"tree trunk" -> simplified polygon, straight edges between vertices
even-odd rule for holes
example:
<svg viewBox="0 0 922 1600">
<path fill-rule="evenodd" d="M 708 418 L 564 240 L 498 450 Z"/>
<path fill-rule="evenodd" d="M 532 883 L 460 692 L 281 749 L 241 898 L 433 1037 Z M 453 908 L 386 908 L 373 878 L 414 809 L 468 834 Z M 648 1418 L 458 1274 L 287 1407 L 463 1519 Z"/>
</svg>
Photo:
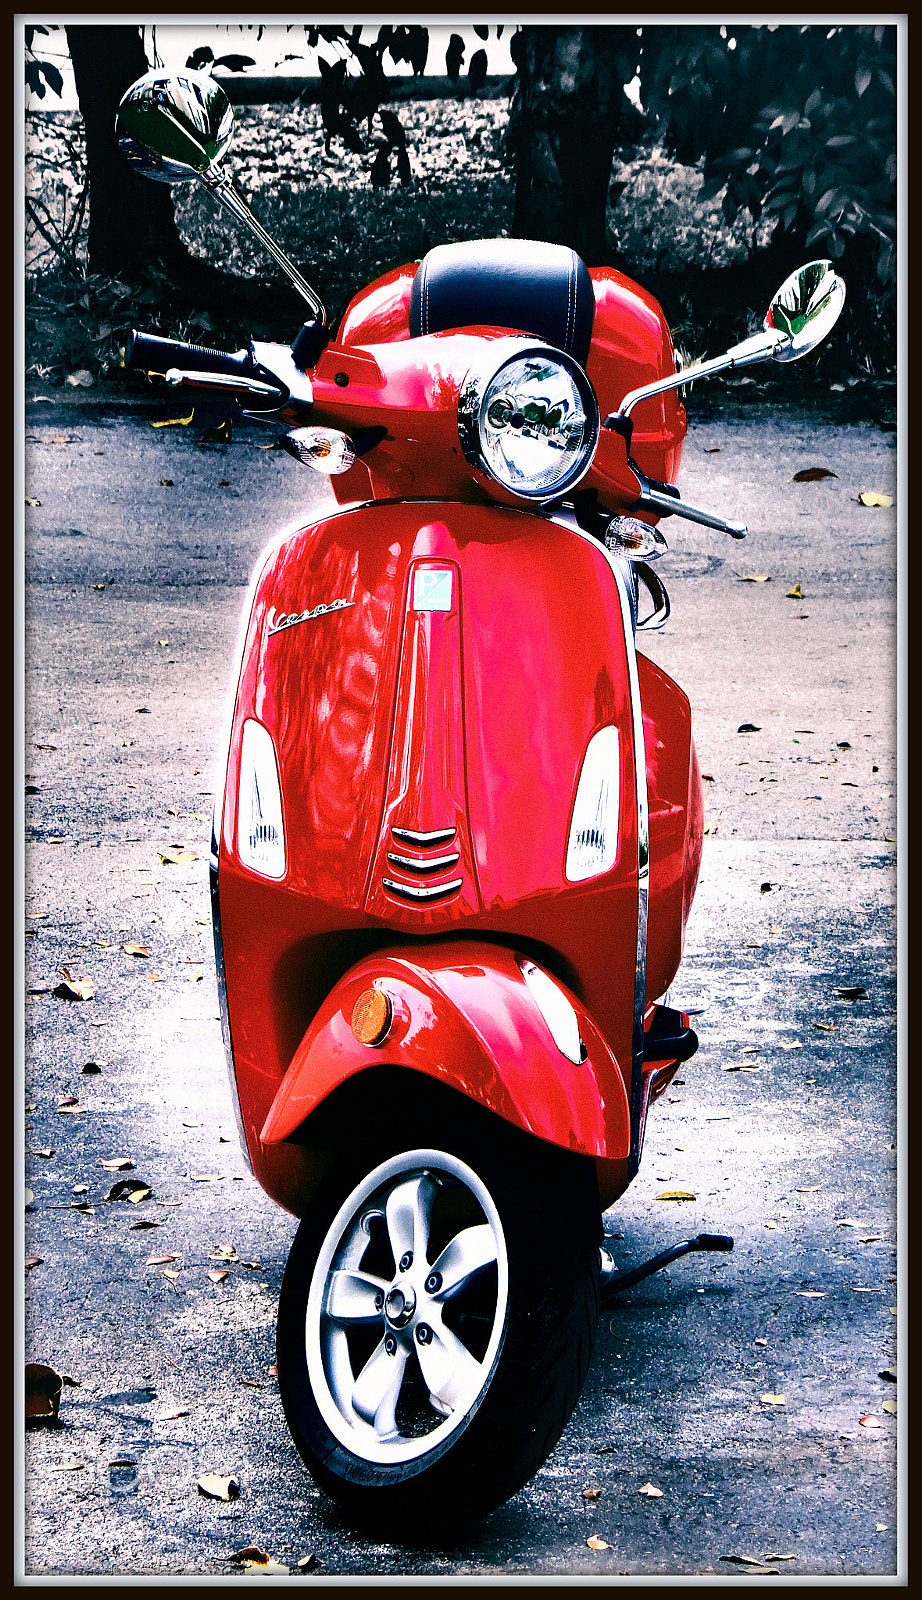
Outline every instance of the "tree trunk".
<svg viewBox="0 0 922 1600">
<path fill-rule="evenodd" d="M 643 120 L 623 91 L 633 76 L 637 49 L 636 29 L 606 26 L 562 28 L 539 25 L 523 27 L 517 39 L 517 82 L 510 114 L 509 146 L 515 160 L 516 181 L 513 229 L 514 235 L 570 245 L 591 266 L 613 261 L 615 253 L 607 236 L 606 209 L 614 150 L 620 139 L 636 138 Z"/>
<path fill-rule="evenodd" d="M 139 27 L 106 24 L 70 26 L 65 29 L 85 131 L 89 189 L 89 261 L 91 272 L 132 280 L 154 264 L 174 273 L 181 272 L 190 259 L 176 227 L 171 193 L 168 186 L 139 177 L 131 171 L 119 151 L 115 136 L 115 119 L 119 101 L 132 82 L 149 70 Z"/>
</svg>

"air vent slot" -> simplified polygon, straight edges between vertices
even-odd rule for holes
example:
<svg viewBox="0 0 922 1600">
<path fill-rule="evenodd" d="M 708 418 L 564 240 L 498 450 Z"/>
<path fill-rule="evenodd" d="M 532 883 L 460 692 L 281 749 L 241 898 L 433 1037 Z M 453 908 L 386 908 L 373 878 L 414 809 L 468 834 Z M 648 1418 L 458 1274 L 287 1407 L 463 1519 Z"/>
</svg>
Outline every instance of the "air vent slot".
<svg viewBox="0 0 922 1600">
<path fill-rule="evenodd" d="M 434 830 L 427 832 L 414 830 L 393 826 L 391 830 L 392 836 L 405 845 L 410 845 L 422 849 L 434 848 L 450 843 L 455 837 L 457 831 L 455 827 Z"/>
<path fill-rule="evenodd" d="M 412 902 L 428 901 L 457 892 L 463 885 L 463 879 L 459 878 L 437 883 L 421 883 L 415 884 L 398 882 L 385 876 L 382 881 L 385 888 L 390 893 Z"/>
<path fill-rule="evenodd" d="M 393 865 L 415 873 L 431 873 L 438 870 L 442 870 L 456 865 L 460 858 L 460 853 L 457 851 L 428 858 L 415 858 L 398 854 L 393 852 L 388 852 L 387 859 Z"/>
</svg>

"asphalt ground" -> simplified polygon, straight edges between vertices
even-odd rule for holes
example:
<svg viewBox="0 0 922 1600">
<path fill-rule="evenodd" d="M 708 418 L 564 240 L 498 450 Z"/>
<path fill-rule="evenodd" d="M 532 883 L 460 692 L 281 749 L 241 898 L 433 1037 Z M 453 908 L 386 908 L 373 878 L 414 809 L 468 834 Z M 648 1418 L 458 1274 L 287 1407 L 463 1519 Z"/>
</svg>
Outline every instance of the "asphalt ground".
<svg viewBox="0 0 922 1600">
<path fill-rule="evenodd" d="M 861 506 L 868 489 L 897 498 L 895 435 L 873 425 L 740 404 L 703 411 L 690 431 L 680 482 L 688 500 L 750 522 L 746 543 L 670 520 L 662 570 L 675 610 L 643 647 L 690 692 L 706 793 L 706 853 L 673 1003 L 696 1008 L 701 1048 L 650 1118 L 641 1175 L 605 1223 L 623 1267 L 699 1230 L 734 1234 L 732 1255 L 689 1257 L 631 1289 L 605 1313 L 584 1396 L 555 1453 L 529 1486 L 452 1548 L 371 1545 L 353 1534 L 307 1476 L 287 1435 L 273 1372 L 275 1304 L 295 1223 L 263 1197 L 240 1157 L 225 1076 L 211 949 L 207 864 L 214 758 L 244 586 L 262 544 L 324 503 L 319 483 L 246 426 L 227 444 L 197 443 L 199 427 L 151 428 L 169 409 L 30 400 L 25 414 L 25 547 L 25 948 L 23 1040 L 27 1204 L 23 1355 L 66 1376 L 57 1421 L 28 1423 L 24 1439 L 21 1568 L 27 1580 L 179 1578 L 226 1580 L 247 1570 L 233 1555 L 251 1545 L 310 1578 L 677 1578 L 761 1582 L 758 1563 L 789 1580 L 894 1581 L 905 1566 L 895 1450 L 906 1419 L 889 1408 L 897 1397 L 899 1232 L 896 1016 L 896 508 Z M 196 1486 L 206 1472 L 238 1480 L 233 1501 L 206 1499 Z M 91 1000 L 58 998 L 64 971 L 93 985 Z M 125 1178 L 151 1187 L 140 1203 L 106 1197 Z M 836 476 L 794 482 L 810 466 Z M 694 1200 L 658 1199 L 679 1188 Z"/>
</svg>

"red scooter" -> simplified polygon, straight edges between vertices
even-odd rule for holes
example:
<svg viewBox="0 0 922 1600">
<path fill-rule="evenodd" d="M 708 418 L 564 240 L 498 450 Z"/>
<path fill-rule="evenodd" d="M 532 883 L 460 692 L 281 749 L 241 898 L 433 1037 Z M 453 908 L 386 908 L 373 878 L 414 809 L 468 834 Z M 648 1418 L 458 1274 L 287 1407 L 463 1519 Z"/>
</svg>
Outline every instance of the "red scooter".
<svg viewBox="0 0 922 1600">
<path fill-rule="evenodd" d="M 314 1477 L 355 1520 L 400 1537 L 487 1512 L 516 1492 L 550 1455 L 576 1402 L 589 1365 L 600 1300 L 689 1250 L 732 1248 L 727 1237 L 700 1235 L 625 1273 L 601 1247 L 600 1219 L 637 1173 L 648 1110 L 698 1044 L 687 1017 L 662 1002 L 677 971 L 702 853 L 702 792 L 686 695 L 636 648 L 636 635 L 665 622 L 670 604 L 651 563 L 666 547 L 657 521 L 672 514 L 742 537 L 746 529 L 686 504 L 674 486 L 686 424 L 670 331 L 655 299 L 615 270 L 587 267 L 567 248 L 509 239 L 442 245 L 363 289 L 332 331 L 316 294 L 256 222 L 219 165 L 234 125 L 229 102 L 210 76 L 151 72 L 124 96 L 116 130 L 128 161 L 163 182 L 197 177 L 262 238 L 312 312 L 291 347 L 256 342 L 235 355 L 134 332 L 124 358 L 180 390 L 218 392 L 286 431 L 279 441 L 300 461 L 329 475 L 340 509 L 272 543 L 259 560 L 245 609 L 210 864 L 216 952 L 230 1081 L 244 1150 L 265 1192 L 300 1219 L 278 1306 L 278 1372 L 283 1405 L 296 1445 Z M 694 369 L 694 376 L 807 352 L 832 328 L 845 292 L 828 261 L 795 272 L 772 302 L 762 333 Z"/>
</svg>

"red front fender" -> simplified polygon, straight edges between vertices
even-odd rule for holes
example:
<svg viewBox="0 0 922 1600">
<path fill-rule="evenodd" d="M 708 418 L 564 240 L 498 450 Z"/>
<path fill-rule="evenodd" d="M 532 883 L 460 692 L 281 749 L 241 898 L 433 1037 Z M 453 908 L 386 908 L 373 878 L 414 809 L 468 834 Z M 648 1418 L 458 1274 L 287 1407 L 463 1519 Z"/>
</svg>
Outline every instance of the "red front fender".
<svg viewBox="0 0 922 1600">
<path fill-rule="evenodd" d="M 261 1133 L 263 1145 L 276 1145 L 294 1135 L 328 1095 L 352 1076 L 379 1065 L 404 1067 L 448 1085 L 526 1132 L 567 1149 L 601 1159 L 619 1161 L 627 1157 L 630 1141 L 629 1112 L 623 1077 L 614 1056 L 587 1012 L 562 984 L 557 985 L 573 1008 L 586 1054 L 577 1064 L 561 1053 L 511 951 L 489 943 L 456 941 L 429 947 L 400 947 L 377 953 L 354 966 L 333 989 L 307 1031 L 276 1094 Z M 380 1044 L 366 1045 L 358 1041 L 350 1023 L 358 998 L 372 988 L 388 995 L 392 1019 L 389 1032 Z"/>
</svg>

